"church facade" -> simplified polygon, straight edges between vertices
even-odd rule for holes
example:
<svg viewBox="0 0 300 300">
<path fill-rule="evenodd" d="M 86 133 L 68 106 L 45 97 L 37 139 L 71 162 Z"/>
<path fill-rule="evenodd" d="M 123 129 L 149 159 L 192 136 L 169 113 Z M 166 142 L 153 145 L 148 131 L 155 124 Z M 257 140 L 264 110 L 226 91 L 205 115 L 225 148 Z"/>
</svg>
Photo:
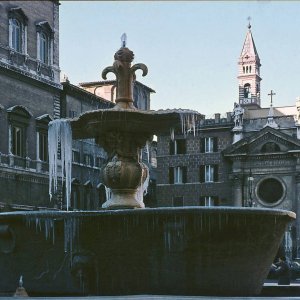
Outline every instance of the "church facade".
<svg viewBox="0 0 300 300">
<path fill-rule="evenodd" d="M 157 196 L 158 206 L 181 206 L 185 205 L 208 206 L 231 206 L 242 207 L 253 206 L 262 208 L 285 209 L 293 211 L 300 215 L 300 175 L 299 104 L 297 100 L 295 106 L 273 107 L 273 98 L 275 94 L 272 90 L 269 95 L 271 99 L 270 107 L 262 108 L 260 90 L 261 81 L 260 72 L 260 60 L 249 24 L 241 54 L 238 61 L 238 84 L 239 98 L 232 111 L 224 115 L 216 114 L 214 118 L 201 120 L 198 124 L 196 136 L 185 135 L 178 131 L 173 142 L 169 135 L 158 136 L 157 163 Z M 291 258 L 300 257 L 300 223 L 298 219 L 288 227 L 283 244 L 286 254 Z"/>
</svg>

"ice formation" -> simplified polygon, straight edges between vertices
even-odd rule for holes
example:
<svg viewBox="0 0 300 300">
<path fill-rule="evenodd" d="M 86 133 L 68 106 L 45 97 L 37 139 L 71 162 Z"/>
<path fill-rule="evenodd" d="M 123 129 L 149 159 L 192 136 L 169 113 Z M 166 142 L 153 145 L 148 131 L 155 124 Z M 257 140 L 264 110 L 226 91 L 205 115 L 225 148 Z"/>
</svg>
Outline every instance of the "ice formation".
<svg viewBox="0 0 300 300">
<path fill-rule="evenodd" d="M 59 119 L 50 122 L 48 132 L 49 161 L 49 189 L 50 201 L 53 194 L 57 192 L 57 186 L 58 176 L 61 176 L 62 186 L 65 179 L 66 197 L 66 201 L 67 211 L 70 205 L 71 183 L 72 152 L 72 132 L 71 128 L 70 121 L 66 119 Z M 59 164 L 61 167 L 60 171 L 58 168 Z M 58 157 L 60 152 L 60 158 Z"/>
</svg>

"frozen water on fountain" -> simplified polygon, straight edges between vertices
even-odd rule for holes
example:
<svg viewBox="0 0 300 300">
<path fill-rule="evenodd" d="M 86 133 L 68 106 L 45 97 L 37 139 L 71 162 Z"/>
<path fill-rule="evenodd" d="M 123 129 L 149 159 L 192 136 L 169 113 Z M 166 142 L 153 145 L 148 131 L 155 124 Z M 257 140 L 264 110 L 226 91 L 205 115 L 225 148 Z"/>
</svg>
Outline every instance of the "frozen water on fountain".
<svg viewBox="0 0 300 300">
<path fill-rule="evenodd" d="M 66 119 L 59 119 L 50 122 L 48 132 L 49 158 L 49 189 L 50 201 L 53 194 L 57 192 L 57 180 L 58 176 L 61 176 L 62 184 L 65 179 L 66 191 L 66 205 L 68 210 L 70 204 L 71 184 L 71 178 L 72 156 L 72 132 L 71 128 L 70 121 Z M 61 166 L 61 171 L 59 172 L 58 167 L 59 161 Z M 60 161 L 58 155 L 60 149 Z"/>
</svg>

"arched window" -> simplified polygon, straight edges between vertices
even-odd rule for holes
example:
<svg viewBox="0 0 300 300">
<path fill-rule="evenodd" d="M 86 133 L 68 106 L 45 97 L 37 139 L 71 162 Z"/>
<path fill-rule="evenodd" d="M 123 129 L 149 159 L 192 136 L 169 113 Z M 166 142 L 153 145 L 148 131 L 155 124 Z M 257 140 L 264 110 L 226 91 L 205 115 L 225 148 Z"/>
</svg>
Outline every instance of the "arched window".
<svg viewBox="0 0 300 300">
<path fill-rule="evenodd" d="M 249 68 L 249 73 L 251 73 L 251 65 Z"/>
<path fill-rule="evenodd" d="M 101 184 L 98 184 L 97 188 L 98 192 L 99 208 L 102 208 L 102 206 L 107 200 L 107 190 L 104 184 L 100 183 Z"/>
<path fill-rule="evenodd" d="M 243 66 L 243 73 L 245 73 L 245 66 Z"/>
<path fill-rule="evenodd" d="M 17 52 L 22 53 L 27 53 L 27 27 L 28 19 L 21 8 L 19 7 L 15 7 L 10 9 L 8 13 L 9 21 L 9 47 Z"/>
<path fill-rule="evenodd" d="M 37 36 L 37 56 L 38 60 L 45 64 L 50 65 L 54 62 L 52 60 L 53 58 L 53 43 L 54 33 L 50 25 L 47 21 L 43 21 L 36 24 Z"/>
<path fill-rule="evenodd" d="M 17 51 L 17 52 L 21 52 L 22 48 L 21 47 L 22 43 L 21 34 L 21 26 L 20 22 L 16 19 L 12 19 L 11 22 L 12 29 L 11 37 L 12 45 L 11 45 L 13 49 Z"/>
<path fill-rule="evenodd" d="M 83 209 L 86 210 L 93 210 L 94 208 L 93 202 L 92 199 L 92 185 L 90 180 L 88 180 L 88 181 L 84 183 L 84 205 Z"/>
<path fill-rule="evenodd" d="M 251 87 L 249 83 L 248 83 L 244 85 L 244 98 L 251 98 Z"/>
<path fill-rule="evenodd" d="M 18 105 L 8 108 L 7 110 L 9 122 L 9 153 L 18 156 L 23 157 L 27 157 L 27 149 L 26 145 L 27 135 L 27 128 L 29 124 L 32 115 L 25 106 Z"/>
<path fill-rule="evenodd" d="M 248 65 L 246 68 L 246 73 L 248 73 Z"/>
<path fill-rule="evenodd" d="M 279 145 L 273 142 L 268 142 L 266 143 L 262 146 L 261 151 L 263 153 L 267 153 L 280 152 L 280 148 Z"/>
</svg>

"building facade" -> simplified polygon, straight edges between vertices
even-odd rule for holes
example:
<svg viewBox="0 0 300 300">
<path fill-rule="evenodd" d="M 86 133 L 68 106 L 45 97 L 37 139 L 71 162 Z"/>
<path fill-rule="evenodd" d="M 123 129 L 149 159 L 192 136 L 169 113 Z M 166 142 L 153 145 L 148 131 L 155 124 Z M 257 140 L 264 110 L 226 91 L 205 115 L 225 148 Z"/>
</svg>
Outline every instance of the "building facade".
<svg viewBox="0 0 300 300">
<path fill-rule="evenodd" d="M 216 114 L 214 118 L 207 118 L 198 122 L 196 136 L 184 135 L 178 131 L 174 141 L 167 135 L 159 136 L 157 147 L 157 200 L 158 206 L 181 206 L 185 205 L 208 206 L 254 206 L 264 208 L 285 209 L 293 211 L 300 215 L 300 197 L 299 176 L 300 160 L 299 119 L 300 103 L 298 99 L 295 106 L 273 107 L 273 91 L 268 94 L 271 98 L 270 107 L 261 108 L 260 91 L 261 78 L 260 73 L 260 60 L 249 24 L 246 36 L 238 62 L 238 102 L 234 104 L 234 110 L 223 116 Z M 300 232 L 299 217 L 295 222 L 288 227 L 282 247 L 290 258 L 300 257 L 300 250 L 299 246 Z"/>
<path fill-rule="evenodd" d="M 75 86 L 67 81 L 60 83 L 59 55 L 59 1 L 1 1 L 0 6 L 0 148 L 0 210 L 36 209 L 55 208 L 60 209 L 64 207 L 64 195 L 62 190 L 49 202 L 48 155 L 48 123 L 54 119 L 74 117 L 88 110 L 113 107 L 113 103 Z M 105 190 L 101 183 L 100 170 L 105 161 L 105 153 L 91 140 L 73 142 L 73 171 L 72 175 L 73 191 L 71 199 L 71 209 L 98 209 L 106 198 Z"/>
</svg>

